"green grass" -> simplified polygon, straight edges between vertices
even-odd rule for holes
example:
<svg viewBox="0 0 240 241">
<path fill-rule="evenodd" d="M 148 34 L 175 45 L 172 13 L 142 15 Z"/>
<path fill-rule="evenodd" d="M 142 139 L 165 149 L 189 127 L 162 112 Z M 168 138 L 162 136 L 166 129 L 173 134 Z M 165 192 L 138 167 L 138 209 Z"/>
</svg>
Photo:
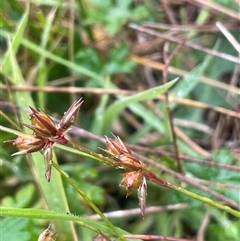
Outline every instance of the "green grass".
<svg viewBox="0 0 240 241">
<path fill-rule="evenodd" d="M 239 220 L 239 150 L 239 115 L 238 110 L 240 91 L 239 74 L 234 62 L 199 51 L 181 46 L 171 61 L 166 83 L 164 82 L 160 65 L 163 61 L 163 56 L 170 55 L 178 45 L 169 41 L 168 49 L 165 41 L 151 48 L 160 39 L 153 34 L 144 34 L 129 27 L 128 23 L 142 24 L 148 22 L 156 25 L 167 24 L 169 30 L 177 24 L 179 29 L 196 24 L 192 29 L 174 33 L 179 39 L 186 38 L 188 42 L 237 57 L 238 53 L 220 30 L 216 32 L 209 29 L 201 32 L 201 26 L 209 26 L 216 29 L 214 23 L 220 20 L 239 43 L 239 30 L 236 23 L 228 24 L 237 6 L 233 1 L 214 1 L 223 6 L 215 16 L 203 6 L 195 12 L 194 4 L 174 6 L 170 3 L 169 8 L 153 1 L 142 1 L 140 5 L 131 0 L 125 1 L 70 1 L 66 3 L 58 0 L 52 1 L 21 1 L 12 0 L 1 4 L 4 10 L 0 14 L 1 70 L 0 74 L 1 94 L 1 127 L 0 132 L 1 150 L 1 191 L 0 228 L 3 234 L 3 239 L 25 241 L 37 240 L 40 234 L 52 223 L 52 233 L 57 232 L 56 240 L 89 240 L 101 233 L 114 240 L 129 240 L 133 237 L 142 240 L 152 234 L 173 237 L 177 240 L 190 238 L 197 239 L 201 234 L 208 240 L 238 240 Z M 46 167 L 42 153 L 37 152 L 22 156 L 11 156 L 17 149 L 3 141 L 16 138 L 16 130 L 31 133 L 22 123 L 30 123 L 28 107 L 40 108 L 58 121 L 73 101 L 81 96 L 84 100 L 79 115 L 67 137 L 71 142 L 77 144 L 71 147 L 57 144 L 54 148 L 52 181 L 48 183 L 44 175 Z M 153 174 L 170 184 L 161 186 L 154 178 L 148 178 L 147 207 L 166 207 L 163 211 L 151 211 L 147 208 L 145 218 L 142 219 L 137 195 L 135 191 L 126 199 L 126 190 L 118 185 L 122 180 L 123 169 L 115 167 L 110 158 L 99 147 L 105 149 L 104 136 L 112 137 L 110 133 L 118 135 L 140 159 Z M 174 128 L 177 146 L 180 156 L 178 161 L 175 152 L 168 108 L 172 110 Z M 203 75 L 219 83 L 220 88 L 213 87 L 210 82 L 202 81 Z M 144 66 L 131 59 L 133 54 L 145 59 Z M 109 218 L 108 213 L 119 210 L 127 213 Z M 71 91 L 71 86 L 87 91 L 81 94 Z M 170 25 L 169 10 L 177 23 Z M 147 60 L 155 61 L 155 68 L 149 68 Z M 169 106 L 164 98 L 167 90 L 169 94 Z M 89 218 L 95 214 L 99 215 L 99 221 Z M 47 92 L 48 86 L 55 87 L 54 92 Z M 226 114 L 222 114 L 216 107 L 223 107 Z M 60 92 L 60 87 L 68 87 L 68 91 Z M 30 91 L 31 86 L 38 87 L 38 91 Z M 138 210 L 138 214 L 132 214 L 134 207 Z M 181 70 L 188 72 L 182 78 Z M 179 165 L 183 167 L 184 173 L 180 173 Z M 163 25 L 161 32 L 168 34 Z M 179 205 L 179 208 L 172 209 L 172 205 Z M 224 82 L 229 88 L 221 88 Z M 146 27 L 152 31 L 159 31 L 154 28 Z M 231 89 L 230 79 L 235 88 Z"/>
</svg>

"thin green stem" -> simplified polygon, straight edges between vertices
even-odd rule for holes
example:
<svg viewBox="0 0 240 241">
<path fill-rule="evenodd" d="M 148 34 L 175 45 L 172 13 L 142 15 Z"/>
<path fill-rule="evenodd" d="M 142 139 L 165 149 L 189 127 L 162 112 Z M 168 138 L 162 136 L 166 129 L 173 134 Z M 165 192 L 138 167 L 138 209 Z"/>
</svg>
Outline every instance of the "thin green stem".
<svg viewBox="0 0 240 241">
<path fill-rule="evenodd" d="M 42 209 L 30 208 L 25 208 L 5 207 L 0 207 L 0 215 L 2 216 L 15 217 L 23 217 L 31 219 L 36 219 L 49 220 L 54 221 L 52 220 L 59 221 L 67 221 L 76 223 L 93 231 L 97 233 L 98 233 L 99 229 L 96 224 L 99 224 L 95 221 L 91 220 L 86 217 L 82 217 L 74 215 L 70 213 L 59 212 Z"/>
<path fill-rule="evenodd" d="M 0 125 L 0 130 L 2 131 L 16 135 L 19 135 L 24 133 L 17 130 L 12 129 L 4 126 Z"/>
<path fill-rule="evenodd" d="M 144 171 L 146 175 L 147 179 L 160 185 L 168 188 L 173 189 L 186 195 L 197 200 L 199 200 L 212 206 L 216 207 L 229 213 L 237 217 L 240 217 L 240 212 L 229 207 L 230 206 L 223 205 L 214 201 L 209 198 L 201 196 L 182 188 L 174 185 L 159 178 L 153 173 L 150 171 L 146 169 Z M 89 150 L 83 147 L 71 142 L 67 143 L 72 147 L 77 149 L 84 153 L 87 153 L 90 157 L 94 159 L 111 165 L 115 165 L 116 166 L 116 164 L 109 159 L 103 156 Z M 118 164 L 117 166 L 119 166 L 119 162 Z"/>
<path fill-rule="evenodd" d="M 87 9 L 84 4 L 83 0 L 78 0 L 77 2 L 79 6 L 80 11 L 80 15 L 82 18 L 84 22 L 88 17 L 88 14 Z M 88 25 L 85 25 L 85 28 L 89 38 L 92 41 L 94 41 L 94 35 L 92 30 L 92 26 Z"/>
<path fill-rule="evenodd" d="M 148 178 L 148 180 L 150 180 L 153 182 L 166 187 L 182 193 L 190 197 L 208 204 L 212 206 L 216 207 L 229 213 L 239 218 L 240 218 L 240 212 L 231 208 L 228 206 L 220 204 L 209 198 L 201 196 L 192 192 L 182 188 L 178 186 L 176 186 L 168 182 L 163 182 L 163 180 L 154 175 L 151 171 L 147 171 L 146 174 Z"/>
<path fill-rule="evenodd" d="M 0 110 L 0 115 L 4 117 L 7 121 L 19 131 L 21 131 L 21 129 L 17 124 L 13 122 L 13 120 L 8 117 L 4 112 Z"/>
<path fill-rule="evenodd" d="M 220 209 L 235 216 L 236 217 L 240 218 L 240 212 L 229 207 L 230 206 L 223 205 L 214 201 L 209 198 L 201 196 L 180 187 L 171 184 L 171 183 L 163 181 L 150 171 L 146 169 L 144 171 L 146 175 L 147 179 L 153 182 L 162 186 L 164 186 L 177 191 L 197 200 L 201 201 L 215 207 Z M 106 164 L 113 166 L 118 167 L 120 163 L 96 153 L 86 148 L 76 144 L 69 141 L 66 145 L 78 150 L 82 155 L 86 155 L 93 159 Z M 82 191 L 78 189 L 77 185 L 70 179 L 66 173 L 61 170 L 59 166 L 55 163 L 53 163 L 53 165 L 67 180 L 84 198 L 84 196 L 90 201 L 88 202 L 93 204 L 95 208 L 93 208 L 103 219 L 105 222 L 110 223 L 106 218 L 94 204 L 88 198 Z M 19 132 L 11 129 L 0 125 L 0 130 L 17 135 L 21 132 Z M 110 225 L 114 228 L 114 227 L 111 223 Z M 123 239 L 123 236 L 119 236 L 122 237 Z"/>
<path fill-rule="evenodd" d="M 74 143 L 70 141 L 68 141 L 66 145 L 66 146 L 70 146 L 71 148 L 76 149 L 85 155 L 86 154 L 91 158 L 100 162 L 106 164 L 117 167 L 119 166 L 119 163 L 116 162 L 111 159 L 108 158 L 100 154 L 98 154 L 84 147 Z"/>
<path fill-rule="evenodd" d="M 73 186 L 73 187 L 84 199 L 93 209 L 102 219 L 115 233 L 122 241 L 126 241 L 126 239 L 124 237 L 118 230 L 105 216 L 93 202 L 88 197 L 81 189 L 80 190 L 76 183 L 69 178 L 68 174 L 63 171 L 57 163 L 53 162 L 52 164 L 57 171 L 64 177 L 69 184 Z"/>
<path fill-rule="evenodd" d="M 205 197 L 199 195 L 182 188 L 174 185 L 172 185 L 168 187 L 184 194 L 197 200 L 201 201 L 210 205 L 216 207 L 233 215 L 236 217 L 240 218 L 240 212 L 231 208 L 228 206 L 220 204 L 209 198 Z"/>
</svg>

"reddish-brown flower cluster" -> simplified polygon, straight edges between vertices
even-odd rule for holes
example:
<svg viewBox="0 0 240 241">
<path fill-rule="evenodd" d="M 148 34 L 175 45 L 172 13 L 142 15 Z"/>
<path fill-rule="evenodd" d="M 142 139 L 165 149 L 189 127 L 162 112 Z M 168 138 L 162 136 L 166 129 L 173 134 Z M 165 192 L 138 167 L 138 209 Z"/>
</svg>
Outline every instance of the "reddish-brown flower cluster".
<svg viewBox="0 0 240 241">
<path fill-rule="evenodd" d="M 45 175 L 47 180 L 50 181 L 51 177 L 52 157 L 52 148 L 55 143 L 66 144 L 68 141 L 65 136 L 70 127 L 74 122 L 78 112 L 83 102 L 81 97 L 80 99 L 74 102 L 64 114 L 59 123 L 56 125 L 49 115 L 42 110 L 38 111 L 31 107 L 30 106 L 31 111 L 30 118 L 31 124 L 22 123 L 34 132 L 31 134 L 21 134 L 14 140 L 12 140 L 6 142 L 11 143 L 20 150 L 12 155 L 18 155 L 30 153 L 42 150 L 46 163 L 46 170 Z M 120 186 L 125 186 L 127 191 L 126 198 L 135 190 L 138 190 L 139 203 L 141 208 L 142 216 L 144 217 L 146 203 L 147 189 L 146 177 L 145 176 L 147 171 L 146 167 L 126 146 L 119 137 L 113 135 L 113 139 L 106 138 L 106 148 L 105 152 L 111 156 L 114 161 L 114 165 L 124 169 L 129 170 L 126 173 L 122 174 L 123 180 L 120 184 Z"/>
<path fill-rule="evenodd" d="M 138 194 L 139 202 L 143 218 L 144 216 L 146 203 L 147 187 L 146 179 L 144 175 L 144 170 L 146 170 L 146 166 L 135 157 L 133 153 L 129 150 L 119 137 L 113 135 L 114 139 L 108 140 L 110 139 L 106 138 L 106 148 L 105 152 L 111 155 L 114 159 L 119 160 L 119 168 L 129 169 L 130 171 L 123 174 L 122 175 L 124 178 L 122 182 L 121 181 L 120 186 L 125 186 L 127 191 L 126 197 L 127 197 L 131 194 L 133 190 L 138 190 Z"/>
<path fill-rule="evenodd" d="M 11 143 L 17 147 L 20 150 L 12 155 L 17 155 L 30 153 L 42 150 L 43 148 L 43 154 L 46 161 L 46 171 L 45 175 L 47 180 L 50 181 L 51 177 L 52 154 L 52 150 L 54 143 L 63 143 L 61 144 L 67 143 L 67 138 L 66 140 L 65 135 L 75 120 L 78 112 L 83 102 L 82 97 L 80 99 L 74 102 L 64 114 L 59 124 L 55 124 L 51 117 L 42 110 L 38 111 L 31 107 L 30 108 L 32 112 L 30 116 L 31 125 L 23 123 L 24 125 L 33 131 L 33 134 L 21 134 L 14 140 L 10 140 L 6 142 Z"/>
</svg>

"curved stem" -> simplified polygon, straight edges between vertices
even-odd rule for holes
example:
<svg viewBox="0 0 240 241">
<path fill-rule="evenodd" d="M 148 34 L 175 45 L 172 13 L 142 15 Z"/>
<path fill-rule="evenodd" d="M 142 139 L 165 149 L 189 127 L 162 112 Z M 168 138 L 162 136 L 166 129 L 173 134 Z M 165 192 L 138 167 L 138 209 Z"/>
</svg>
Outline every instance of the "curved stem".
<svg viewBox="0 0 240 241">
<path fill-rule="evenodd" d="M 157 184 L 174 190 L 184 194 L 190 197 L 208 204 L 212 206 L 216 207 L 233 215 L 236 217 L 240 218 L 240 212 L 229 207 L 230 206 L 223 205 L 214 201 L 209 198 L 202 196 L 196 194 L 180 187 L 174 185 L 168 182 L 163 180 L 158 177 L 153 173 L 147 169 L 144 169 L 144 172 L 147 179 Z M 92 158 L 101 162 L 112 165 L 113 166 L 121 166 L 110 159 L 91 151 L 81 146 L 71 142 L 67 144 L 69 145 L 74 148 L 75 148 L 84 153 L 86 153 Z"/>
<path fill-rule="evenodd" d="M 211 199 L 197 194 L 182 188 L 178 186 L 176 186 L 168 182 L 166 182 L 159 178 L 154 174 L 150 171 L 149 171 L 145 174 L 147 174 L 147 179 L 153 182 L 162 186 L 164 186 L 179 192 L 184 194 L 190 197 L 208 204 L 212 206 L 216 207 L 229 213 L 235 216 L 236 217 L 240 218 L 240 212 L 231 208 L 228 206 L 218 203 Z"/>
<path fill-rule="evenodd" d="M 15 130 L 4 126 L 0 125 L 0 130 L 2 131 L 16 135 L 19 135 L 23 133 L 22 131 Z"/>
<path fill-rule="evenodd" d="M 1 216 L 15 217 L 34 219 L 38 219 L 56 221 L 67 221 L 76 223 L 97 233 L 99 232 L 99 228 L 97 228 L 93 225 L 95 224 L 93 220 L 89 219 L 86 217 L 82 217 L 74 215 L 75 214 L 60 212 L 47 210 L 43 209 L 31 208 L 24 208 L 8 207 L 4 207 L 0 206 L 0 212 Z"/>
<path fill-rule="evenodd" d="M 182 188 L 174 185 L 168 188 L 170 188 L 182 193 L 188 196 L 203 202 L 215 207 L 216 207 L 222 210 L 235 216 L 236 217 L 240 218 L 240 212 L 231 208 L 228 206 L 220 204 L 209 198 L 205 197 L 199 195 Z"/>
<path fill-rule="evenodd" d="M 13 120 L 6 115 L 1 109 L 0 111 L 0 115 L 4 117 L 10 124 L 16 128 L 16 130 L 21 131 L 21 128 L 14 122 L 13 121 Z"/>
<path fill-rule="evenodd" d="M 100 154 L 97 154 L 97 153 L 90 150 L 84 147 L 74 143 L 70 141 L 69 141 L 65 144 L 63 145 L 68 146 L 74 149 L 76 149 L 84 154 L 88 154 L 86 155 L 89 156 L 89 157 L 102 163 L 117 167 L 119 166 L 119 164 L 111 159 L 108 158 Z"/>
<path fill-rule="evenodd" d="M 69 178 L 68 174 L 63 171 L 57 163 L 53 162 L 52 164 L 57 171 L 64 177 L 69 184 L 73 186 L 73 187 L 84 199 L 93 209 L 102 219 L 115 233 L 122 241 L 126 241 L 126 240 L 123 236 L 118 230 L 105 216 L 99 209 L 92 201 L 93 200 L 89 199 L 87 195 L 80 189 L 79 188 L 75 182 L 70 178 Z"/>
<path fill-rule="evenodd" d="M 146 178 L 151 181 L 159 185 L 164 186 L 182 193 L 188 196 L 197 200 L 199 200 L 212 206 L 216 207 L 233 215 L 236 217 L 240 218 L 240 212 L 231 208 L 228 206 L 220 204 L 210 199 L 196 194 L 180 187 L 174 185 L 159 178 L 153 173 L 147 169 L 143 171 L 146 175 Z M 93 159 L 94 159 L 102 163 L 104 163 L 113 166 L 118 167 L 120 163 L 114 161 L 114 160 L 107 158 L 102 155 L 98 154 L 72 142 L 68 141 L 66 145 L 71 147 L 79 151 L 82 155 L 86 154 Z M 66 173 L 61 170 L 59 166 L 55 163 L 53 163 L 53 166 L 59 171 L 61 175 L 63 175 L 70 184 L 78 191 L 80 195 L 84 197 L 85 195 L 88 200 L 88 198 L 82 191 L 78 189 L 77 185 L 70 179 Z M 20 133 L 20 132 L 0 125 L 0 130 L 17 135 Z M 93 203 L 92 203 L 90 199 L 89 201 L 95 206 L 96 210 L 93 208 L 103 219 L 105 222 L 110 223 L 108 220 Z M 111 223 L 110 225 L 117 231 Z M 119 236 L 122 237 L 124 241 L 125 240 L 123 236 Z"/>
</svg>

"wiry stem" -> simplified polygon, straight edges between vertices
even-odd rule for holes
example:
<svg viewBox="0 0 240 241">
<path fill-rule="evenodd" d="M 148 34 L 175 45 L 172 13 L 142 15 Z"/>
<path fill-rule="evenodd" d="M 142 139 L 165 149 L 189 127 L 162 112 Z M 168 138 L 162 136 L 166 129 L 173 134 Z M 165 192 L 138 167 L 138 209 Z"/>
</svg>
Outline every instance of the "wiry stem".
<svg viewBox="0 0 240 241">
<path fill-rule="evenodd" d="M 223 205 L 212 200 L 210 198 L 204 197 L 189 191 L 178 186 L 176 186 L 159 178 L 154 174 L 150 171 L 149 171 L 147 172 L 146 173 L 146 178 L 151 181 L 162 186 L 164 186 L 182 193 L 197 200 L 201 201 L 210 205 L 216 207 L 229 213 L 239 218 L 240 218 L 240 212 L 229 207 L 230 206 Z"/>
<path fill-rule="evenodd" d="M 70 141 L 67 141 L 67 143 L 65 145 L 77 150 L 86 154 L 93 159 L 94 159 L 103 163 L 106 164 L 117 167 L 118 166 L 120 165 L 115 161 L 113 161 L 113 160 L 103 156 L 104 155 L 98 154 L 82 146 L 77 144 Z"/>
<path fill-rule="evenodd" d="M 158 177 L 152 172 L 146 168 L 143 167 L 144 176 L 150 181 L 151 181 L 157 184 L 174 190 L 184 194 L 190 197 L 208 204 L 212 206 L 216 207 L 231 214 L 236 217 L 240 218 L 240 212 L 229 207 L 230 206 L 223 205 L 214 201 L 209 198 L 201 196 L 182 188 L 174 185 L 169 182 L 165 181 Z M 128 169 L 132 170 L 130 171 L 135 171 L 134 167 L 127 165 L 127 166 L 122 162 L 117 162 L 109 158 L 107 158 L 103 156 L 89 150 L 88 149 L 74 143 L 68 141 L 68 145 L 79 150 L 80 151 L 84 153 L 86 153 L 92 158 L 103 163 L 109 164 L 109 165 L 117 167 L 122 167 Z"/>
<path fill-rule="evenodd" d="M 228 206 L 220 204 L 210 199 L 196 194 L 180 187 L 174 185 L 161 179 L 158 177 L 153 173 L 143 166 L 142 169 L 146 178 L 147 179 L 159 185 L 167 187 L 177 191 L 184 194 L 197 200 L 199 200 L 212 206 L 216 207 L 233 215 L 236 217 L 240 218 L 240 212 L 231 208 Z M 126 165 L 122 162 L 119 162 L 109 158 L 105 157 L 102 155 L 89 150 L 88 149 L 76 144 L 69 141 L 65 144 L 65 145 L 69 146 L 77 150 L 78 150 L 84 154 L 86 154 L 93 159 L 112 166 L 126 168 L 126 169 L 135 171 L 137 169 L 130 165 Z M 21 132 L 14 130 L 11 129 L 0 125 L 0 130 L 17 135 L 22 133 Z M 66 179 L 72 181 L 70 182 L 74 187 L 74 184 L 78 191 L 79 190 L 76 185 L 67 175 L 67 174 L 62 171 L 59 166 L 55 166 L 58 164 L 53 163 L 53 164 L 55 168 L 59 167 L 60 172 Z M 107 220 L 105 217 L 104 218 Z"/>
<path fill-rule="evenodd" d="M 240 212 L 229 207 L 230 206 L 223 205 L 212 200 L 212 199 L 205 197 L 199 195 L 182 188 L 174 185 L 173 184 L 170 188 L 182 193 L 197 200 L 201 201 L 210 205 L 218 208 L 226 212 L 231 214 L 236 217 L 240 218 Z"/>
<path fill-rule="evenodd" d="M 68 176 L 68 174 L 63 171 L 57 163 L 53 162 L 52 164 L 54 167 L 66 180 L 83 198 L 92 208 L 102 219 L 115 233 L 122 241 L 126 241 L 126 240 L 123 236 L 118 230 L 105 216 L 99 209 L 92 201 L 93 200 L 89 199 L 87 195 L 80 189 L 79 188 L 75 182 Z"/>
</svg>

